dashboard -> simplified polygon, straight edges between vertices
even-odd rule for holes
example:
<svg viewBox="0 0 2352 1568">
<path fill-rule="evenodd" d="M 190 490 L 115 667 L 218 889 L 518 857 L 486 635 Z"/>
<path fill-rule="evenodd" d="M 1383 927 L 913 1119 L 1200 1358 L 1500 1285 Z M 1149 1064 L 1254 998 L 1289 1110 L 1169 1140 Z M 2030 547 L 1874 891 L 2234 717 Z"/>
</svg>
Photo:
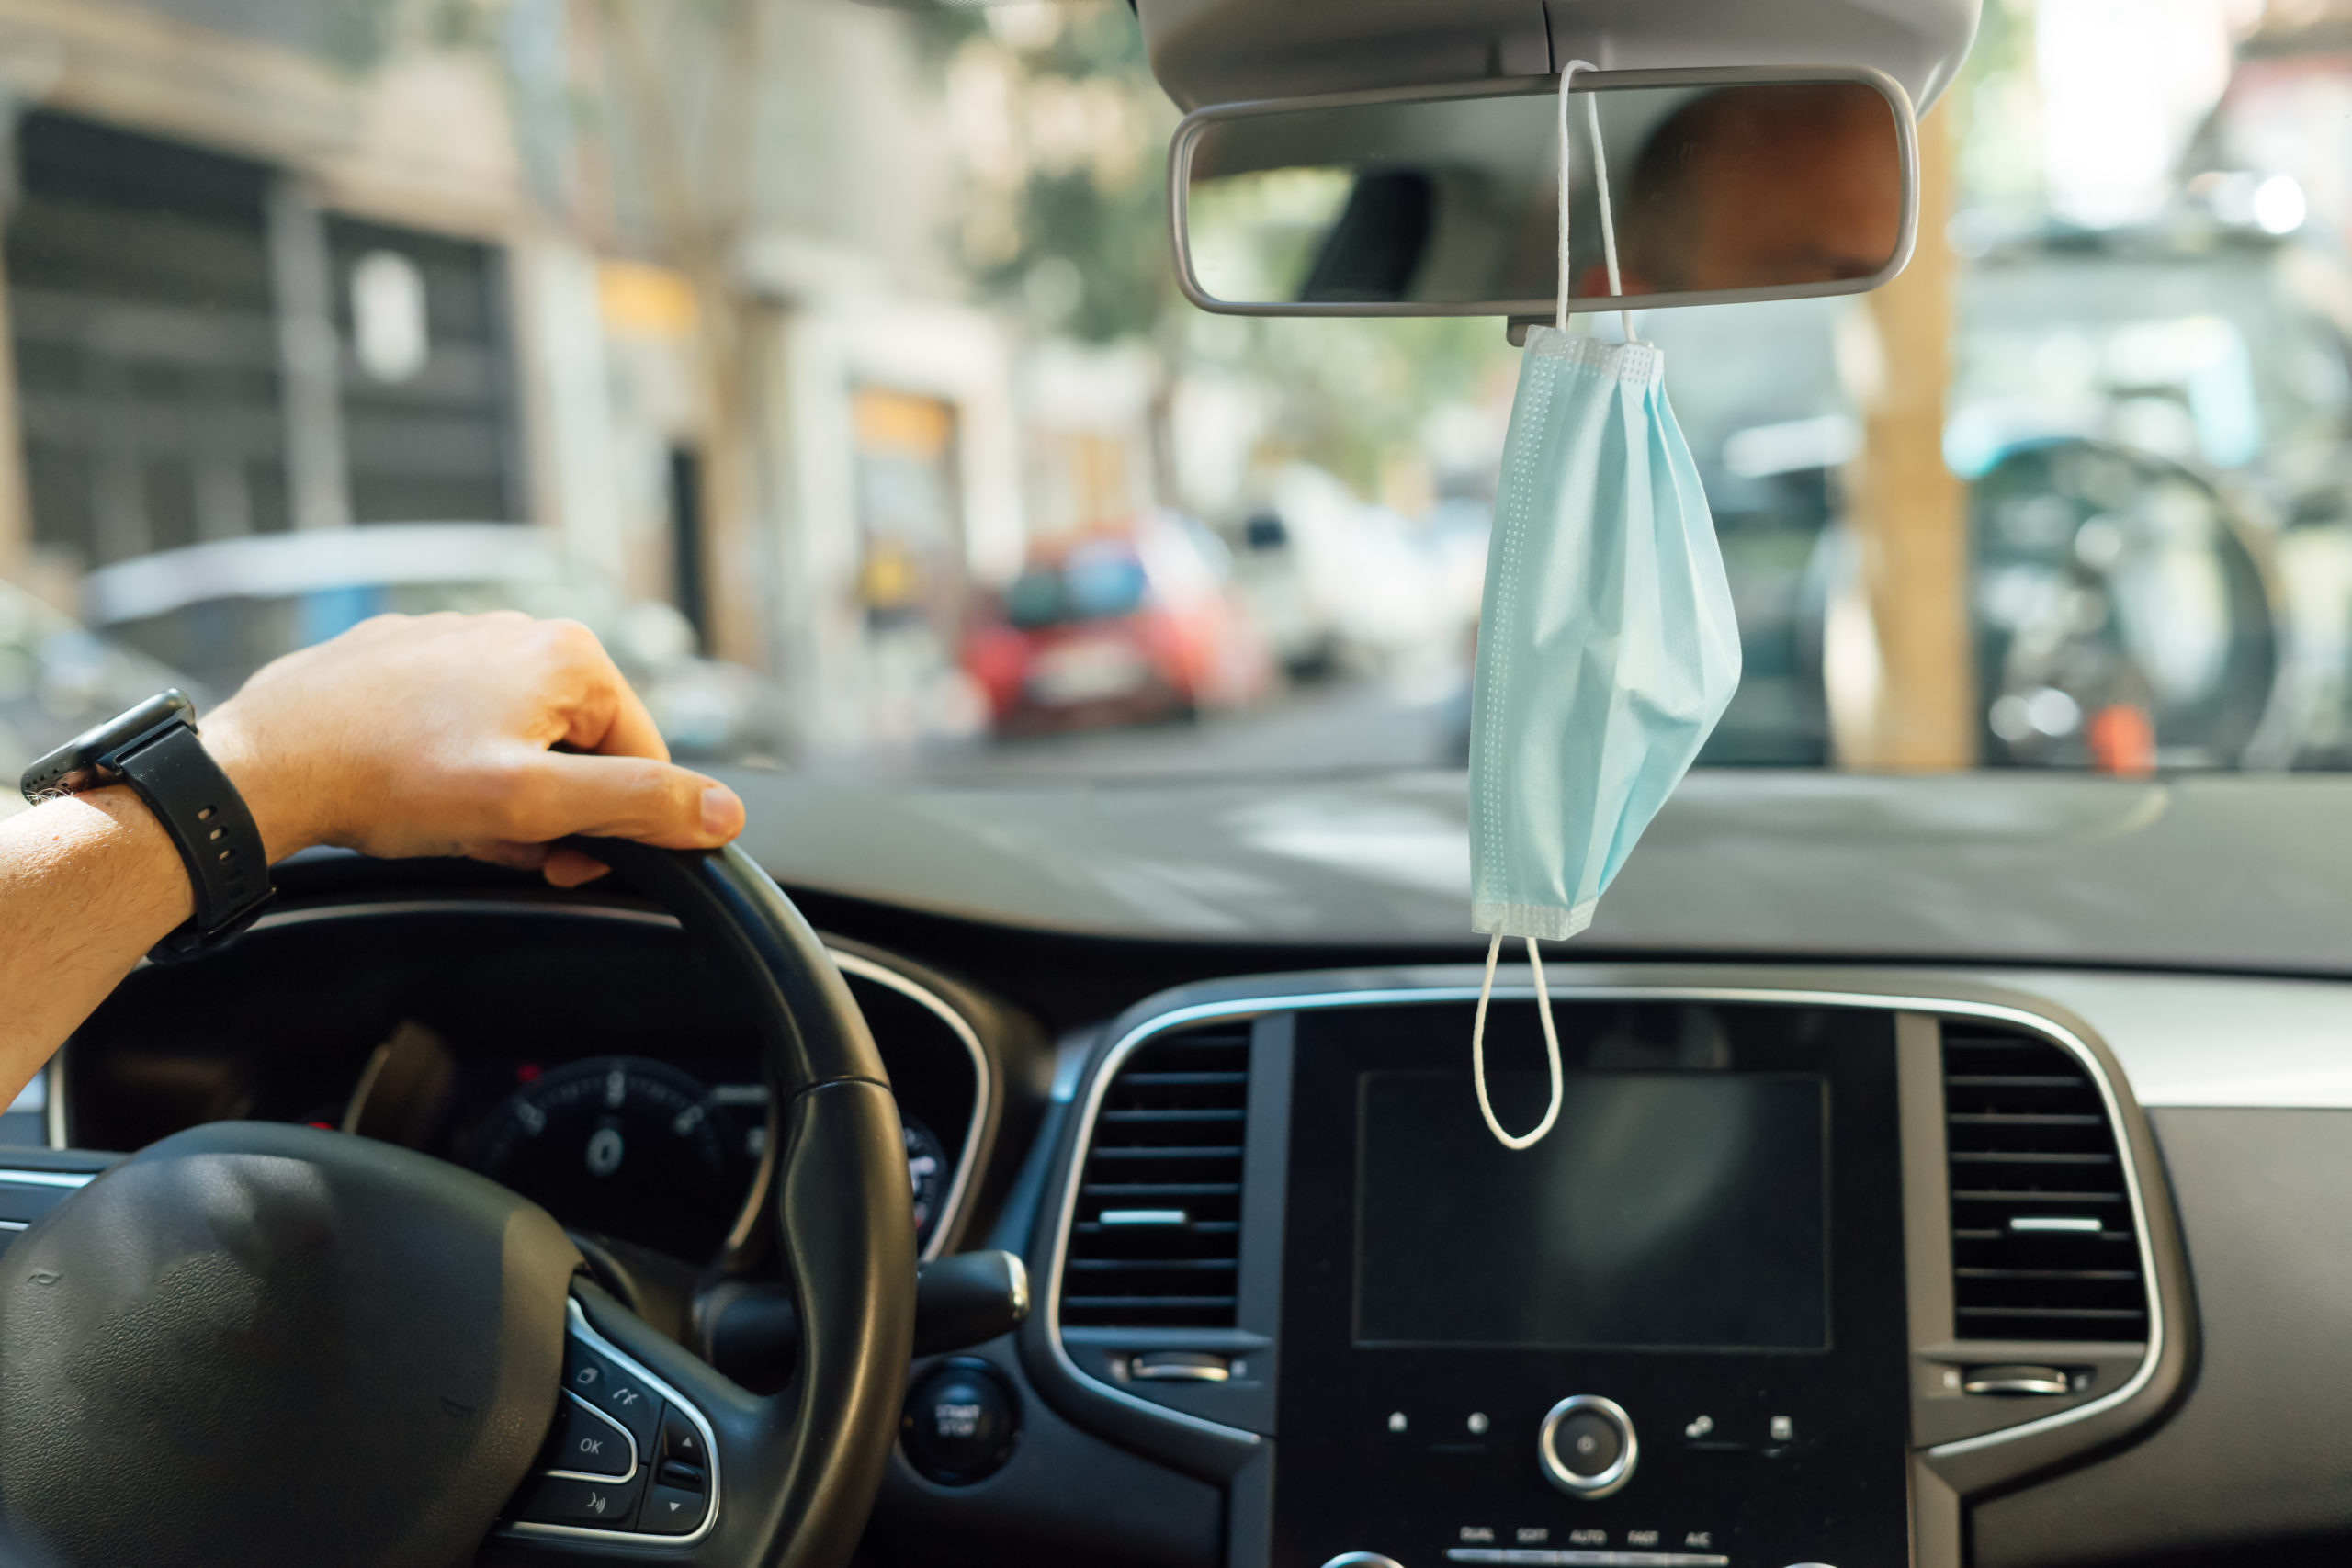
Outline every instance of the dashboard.
<svg viewBox="0 0 2352 1568">
<path fill-rule="evenodd" d="M 292 1122 L 373 1136 L 450 1159 L 536 1200 L 570 1229 L 702 1267 L 742 1243 L 766 1182 L 771 1104 L 749 1022 L 664 915 L 623 904 L 503 899 L 369 902 L 274 916 L 220 959 L 188 970 L 141 969 L 80 1032 L 52 1072 L 54 1140 L 71 1147 L 128 1151 L 196 1122 L 232 1117 Z M 1001 1097 L 1001 1065 L 980 1032 L 1005 1032 L 1001 1014 L 947 982 L 890 957 L 836 942 L 831 950 L 874 1032 L 900 1103 L 918 1243 L 926 1257 L 956 1244 Z"/>
<path fill-rule="evenodd" d="M 1453 1562 L 1639 1568 L 2073 1568 L 2342 1562 L 2352 1544 L 2352 1470 L 2334 1411 L 2352 1396 L 2352 983 L 2148 966 L 1617 954 L 1546 965 L 1565 1066 L 1558 1126 L 1532 1150 L 1506 1154 L 1482 1130 L 1465 1069 L 1479 971 L 1457 947 L 1364 931 L 1331 944 L 1205 933 L 1248 892 L 1200 872 L 1192 932 L 1078 931 L 797 886 L 872 1024 L 902 1109 L 927 1254 L 997 1247 L 1026 1260 L 1035 1308 L 1015 1333 L 910 1367 L 906 1423 L 859 1561 L 1236 1568 L 1429 1568 Z M 48 1150 L 17 1151 L 0 1174 L 0 1229 L 27 1223 L 116 1152 L 222 1115 L 320 1122 L 439 1153 L 531 1192 L 580 1234 L 759 1276 L 742 1231 L 760 1200 L 768 1117 L 744 1019 L 672 923 L 617 886 L 556 896 L 485 869 L 344 862 L 289 868 L 285 904 L 234 949 L 199 964 L 137 973 L 60 1056 L 47 1081 Z M 1490 1018 L 1492 1090 L 1506 1126 L 1532 1125 L 1549 1097 L 1531 977 L 1506 967 Z"/>
<path fill-rule="evenodd" d="M 1640 966 L 1550 971 L 1565 1070 L 1559 1122 L 1532 1151 L 1503 1151 L 1476 1116 L 1466 1057 L 1477 970 L 1446 966 L 1263 976 L 1169 992 L 1107 1030 L 1078 1089 L 1030 1243 L 1045 1301 L 1018 1347 L 1026 1377 L 1075 1421 L 1226 1492 L 1216 1561 L 1287 1568 L 1501 1562 L 1668 1568 L 1962 1562 L 1962 1500 L 2070 1462 L 2149 1423 L 2180 1392 L 2196 1337 L 2185 1270 L 2145 1122 L 2097 1038 L 2019 994 L 1950 977 Z M 1536 998 L 1523 973 L 1499 987 L 1489 1021 L 1489 1082 L 1505 1125 L 1532 1125 L 1547 1101 Z M 1194 1128 L 1210 1113 L 1203 1056 L 1224 1061 L 1223 1168 Z"/>
</svg>

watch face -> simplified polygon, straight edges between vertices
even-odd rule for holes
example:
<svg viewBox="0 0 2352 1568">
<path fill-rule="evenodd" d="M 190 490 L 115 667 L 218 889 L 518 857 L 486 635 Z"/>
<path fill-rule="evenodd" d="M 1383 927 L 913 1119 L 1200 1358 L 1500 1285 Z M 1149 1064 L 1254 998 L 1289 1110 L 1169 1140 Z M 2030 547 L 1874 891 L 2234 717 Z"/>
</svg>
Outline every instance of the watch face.
<svg viewBox="0 0 2352 1568">
<path fill-rule="evenodd" d="M 20 792 L 30 802 L 54 793 L 77 793 L 109 781 L 107 771 L 98 766 L 98 759 L 157 728 L 175 721 L 194 722 L 193 702 L 177 689 L 169 689 L 91 729 L 34 762 L 20 778 Z"/>
</svg>

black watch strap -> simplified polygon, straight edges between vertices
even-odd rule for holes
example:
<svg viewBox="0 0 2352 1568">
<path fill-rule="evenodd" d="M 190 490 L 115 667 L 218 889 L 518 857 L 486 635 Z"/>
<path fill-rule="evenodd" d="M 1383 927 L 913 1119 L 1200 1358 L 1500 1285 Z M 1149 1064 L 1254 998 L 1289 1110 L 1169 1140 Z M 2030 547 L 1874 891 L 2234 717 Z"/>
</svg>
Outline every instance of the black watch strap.
<svg viewBox="0 0 2352 1568">
<path fill-rule="evenodd" d="M 100 767 L 121 773 L 172 839 L 188 873 L 195 899 L 195 915 L 150 951 L 152 960 L 166 963 L 191 956 L 231 937 L 249 925 L 272 897 L 266 852 L 253 816 L 232 782 L 206 750 L 192 725 L 178 721 L 142 735 L 98 759 Z"/>
</svg>

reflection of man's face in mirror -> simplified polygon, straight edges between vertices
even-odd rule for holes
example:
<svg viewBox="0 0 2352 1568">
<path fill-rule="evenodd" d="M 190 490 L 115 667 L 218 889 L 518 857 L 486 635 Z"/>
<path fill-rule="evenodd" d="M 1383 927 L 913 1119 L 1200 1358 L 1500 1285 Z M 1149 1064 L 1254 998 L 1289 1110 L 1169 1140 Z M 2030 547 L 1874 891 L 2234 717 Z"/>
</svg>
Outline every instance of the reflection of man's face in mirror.
<svg viewBox="0 0 2352 1568">
<path fill-rule="evenodd" d="M 1617 212 L 1623 252 L 1623 288 L 1628 294 L 1740 288 L 1857 279 L 1879 271 L 1894 254 L 1900 221 L 1901 165 L 1892 112 L 1878 94 L 1858 83 L 1727 87 L 1686 103 L 1659 126 L 1645 144 Z M 1578 295 L 1607 295 L 1606 270 L 1589 266 L 1578 279 Z"/>
</svg>

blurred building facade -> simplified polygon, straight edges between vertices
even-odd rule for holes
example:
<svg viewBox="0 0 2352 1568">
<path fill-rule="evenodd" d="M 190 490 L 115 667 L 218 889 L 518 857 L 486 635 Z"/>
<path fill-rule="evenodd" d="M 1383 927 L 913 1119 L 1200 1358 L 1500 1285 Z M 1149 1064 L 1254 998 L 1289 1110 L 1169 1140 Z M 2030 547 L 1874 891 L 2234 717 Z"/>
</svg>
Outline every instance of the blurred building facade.
<svg viewBox="0 0 2352 1568">
<path fill-rule="evenodd" d="M 1031 493 L 1140 486 L 1143 408 L 1120 430 L 1082 429 L 1044 467 L 1021 433 L 1021 349 L 999 316 L 976 307 L 949 251 L 954 170 L 936 68 L 901 13 L 808 0 L 701 7 L 692 27 L 660 6 L 407 0 L 0 0 L 0 131 L 5 131 L 6 371 L 0 392 L 0 570 L 68 606 L 80 572 L 152 550 L 274 531 L 452 520 L 535 526 L 632 592 L 678 604 L 714 651 L 781 681 L 808 750 L 853 749 L 978 723 L 956 676 L 956 646 L 973 594 L 1011 580 L 1026 555 Z"/>
</svg>

